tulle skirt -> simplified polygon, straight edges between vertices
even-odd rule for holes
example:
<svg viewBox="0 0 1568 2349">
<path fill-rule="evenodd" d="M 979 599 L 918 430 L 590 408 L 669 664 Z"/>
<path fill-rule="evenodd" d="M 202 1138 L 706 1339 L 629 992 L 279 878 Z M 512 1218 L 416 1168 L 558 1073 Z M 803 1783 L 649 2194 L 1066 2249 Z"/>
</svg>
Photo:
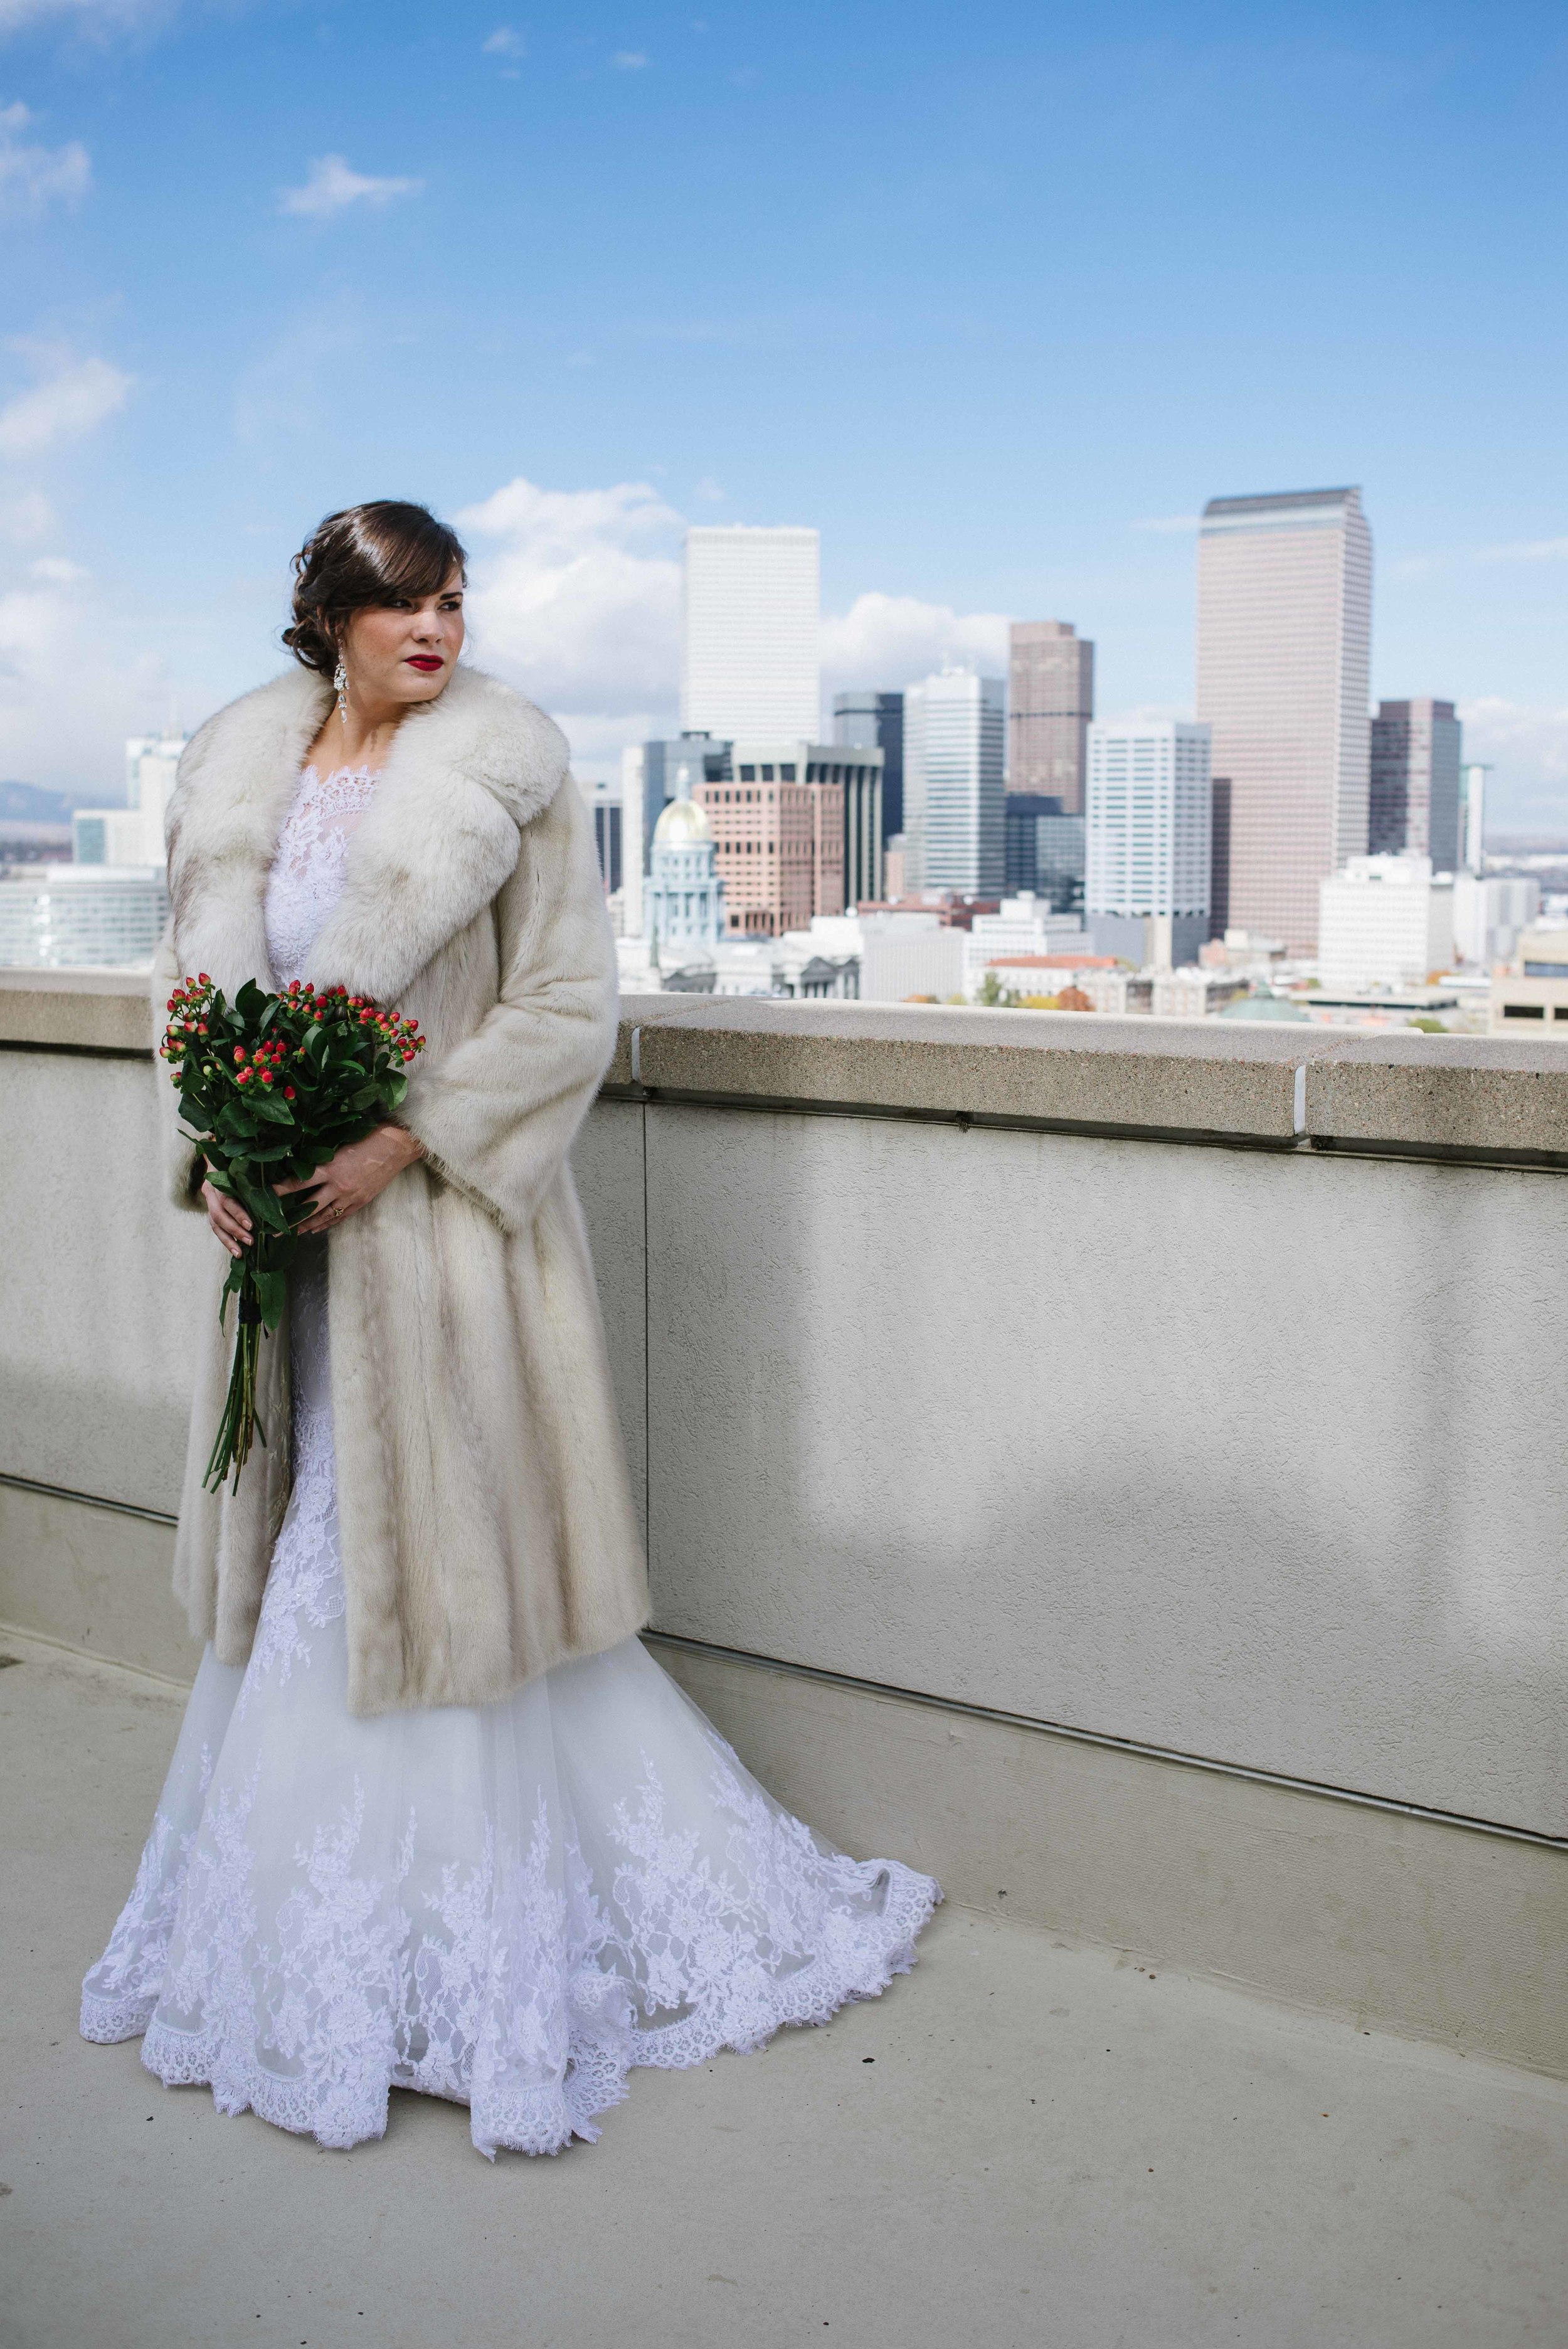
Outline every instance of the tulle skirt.
<svg viewBox="0 0 1568 2349">
<path fill-rule="evenodd" d="M 295 1481 L 249 1665 L 241 1671 L 204 1655 L 130 1898 L 83 1989 L 81 2032 L 97 2042 L 143 2036 L 143 2063 L 167 2084 L 209 2083 L 216 2102 L 343 2148 L 383 2133 L 394 2085 L 467 2103 L 475 2147 L 549 2154 L 597 2133 L 594 2116 L 622 2099 L 632 2065 L 692 2066 L 722 2049 L 755 2050 L 781 2024 L 825 2022 L 847 1999 L 875 1995 L 913 1962 L 914 1940 L 941 1895 L 934 1882 L 893 1861 L 846 1858 L 778 1806 L 638 1640 L 556 1669 L 499 1704 L 355 1718 L 346 1708 L 346 1651 L 325 1372 L 325 1283 L 296 1287 Z"/>
</svg>

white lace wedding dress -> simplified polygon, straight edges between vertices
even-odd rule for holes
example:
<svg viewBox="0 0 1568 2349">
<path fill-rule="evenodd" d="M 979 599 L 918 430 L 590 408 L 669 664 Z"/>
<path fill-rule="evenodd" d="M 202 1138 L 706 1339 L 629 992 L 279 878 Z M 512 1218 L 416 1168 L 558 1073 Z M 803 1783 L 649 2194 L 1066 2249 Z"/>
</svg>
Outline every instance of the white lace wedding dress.
<svg viewBox="0 0 1568 2349">
<path fill-rule="evenodd" d="M 349 1713 L 328 1368 L 325 1241 L 304 1242 L 291 1289 L 294 1484 L 249 1663 L 241 1671 L 204 1655 L 130 1898 L 83 1989 L 81 2033 L 101 2043 L 143 2035 L 143 2062 L 167 2084 L 208 2083 L 222 2111 L 245 2110 L 340 2148 L 384 2133 L 393 2085 L 468 2103 L 475 2147 L 553 2154 L 624 2096 L 631 2065 L 695 2065 L 720 2049 L 755 2050 L 779 2024 L 823 2022 L 848 1998 L 875 1994 L 913 1962 L 914 1939 L 941 1896 L 935 1883 L 892 1861 L 856 1862 L 835 1852 L 777 1805 L 637 1640 L 552 1671 L 498 1705 L 356 1718 Z M 265 922 L 278 978 L 306 977 L 311 945 L 340 888 L 347 836 L 375 787 L 370 774 L 305 771 L 269 881 Z"/>
</svg>

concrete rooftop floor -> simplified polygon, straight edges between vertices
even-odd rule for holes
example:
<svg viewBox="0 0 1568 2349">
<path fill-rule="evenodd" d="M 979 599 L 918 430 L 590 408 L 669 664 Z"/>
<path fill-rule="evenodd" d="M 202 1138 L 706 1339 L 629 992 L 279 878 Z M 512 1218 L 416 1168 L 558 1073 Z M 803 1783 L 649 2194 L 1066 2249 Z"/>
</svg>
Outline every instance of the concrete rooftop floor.
<svg viewBox="0 0 1568 2349">
<path fill-rule="evenodd" d="M 206 2090 L 166 2091 L 140 2069 L 138 2046 L 88 2047 L 75 2033 L 77 1982 L 123 1899 L 176 1731 L 181 1698 L 160 1685 L 9 1638 L 0 1683 L 4 1973 L 0 2216 L 0 2338 L 8 2349 L 497 2349 L 500 2348 L 784 2349 L 828 2337 L 850 2349 L 919 2349 L 979 2337 L 991 2348 L 1181 2349 L 1235 2341 L 1269 2349 L 1498 2349 L 1568 2340 L 1568 2088 L 1313 2017 L 950 1908 L 938 1916 L 915 1973 L 823 2031 L 786 2033 L 764 2056 L 723 2059 L 694 2074 L 639 2073 L 598 2143 L 549 2162 L 475 2155 L 462 2109 L 397 2095 L 387 2138 L 345 2156 L 213 2109 Z"/>
</svg>

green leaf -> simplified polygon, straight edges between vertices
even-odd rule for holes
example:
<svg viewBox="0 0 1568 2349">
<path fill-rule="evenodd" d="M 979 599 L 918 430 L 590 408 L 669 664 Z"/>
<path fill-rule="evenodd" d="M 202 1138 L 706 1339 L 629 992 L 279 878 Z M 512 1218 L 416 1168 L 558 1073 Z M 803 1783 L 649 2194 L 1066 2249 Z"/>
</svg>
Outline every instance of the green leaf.
<svg viewBox="0 0 1568 2349">
<path fill-rule="evenodd" d="M 253 1278 L 253 1286 L 264 1325 L 269 1331 L 275 1331 L 281 1320 L 287 1295 L 287 1274 L 282 1268 L 258 1269 Z"/>
<path fill-rule="evenodd" d="M 247 1103 L 253 1116 L 271 1123 L 293 1125 L 295 1122 L 294 1111 L 289 1103 L 273 1092 L 265 1090 L 256 1092 Z"/>
</svg>

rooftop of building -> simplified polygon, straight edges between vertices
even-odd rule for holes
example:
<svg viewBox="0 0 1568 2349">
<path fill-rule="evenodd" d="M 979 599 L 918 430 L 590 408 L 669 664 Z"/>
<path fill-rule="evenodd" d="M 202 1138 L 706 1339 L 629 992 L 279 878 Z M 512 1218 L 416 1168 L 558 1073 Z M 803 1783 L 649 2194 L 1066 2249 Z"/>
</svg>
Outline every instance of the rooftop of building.
<svg viewBox="0 0 1568 2349">
<path fill-rule="evenodd" d="M 1359 503 L 1360 488 L 1347 486 L 1318 490 L 1210 498 L 1203 509 L 1204 521 L 1212 517 L 1260 515 L 1280 512 L 1340 507 Z"/>
<path fill-rule="evenodd" d="M 825 2329 L 865 2349 L 941 2349 L 980 2326 L 1000 2349 L 1258 2342 L 1264 2349 L 1522 2349 L 1553 2339 L 1568 2289 L 1568 1769 L 1560 1332 L 1568 1313 L 1568 1051 L 1521 1040 L 873 1004 L 628 997 L 612 1066 L 573 1152 L 655 1599 L 653 1651 L 782 1801 L 846 1850 L 892 1853 L 938 1876 L 949 1895 L 910 1978 L 832 2024 L 689 2074 L 641 2073 L 598 2144 L 546 2164 L 479 2162 L 460 2109 L 398 2095 L 387 2140 L 341 2158 L 146 2080 L 133 2047 L 88 2048 L 73 2033 L 75 1986 L 130 1881 L 194 1656 L 168 1585 L 188 1406 L 189 1326 L 209 1273 L 210 1235 L 163 1201 L 144 974 L 0 972 L 0 1867 L 5 1870 L 7 2323 L 28 2349 L 224 2349 L 230 2344 L 627 2339 L 654 2349 L 778 2349 Z"/>
</svg>

